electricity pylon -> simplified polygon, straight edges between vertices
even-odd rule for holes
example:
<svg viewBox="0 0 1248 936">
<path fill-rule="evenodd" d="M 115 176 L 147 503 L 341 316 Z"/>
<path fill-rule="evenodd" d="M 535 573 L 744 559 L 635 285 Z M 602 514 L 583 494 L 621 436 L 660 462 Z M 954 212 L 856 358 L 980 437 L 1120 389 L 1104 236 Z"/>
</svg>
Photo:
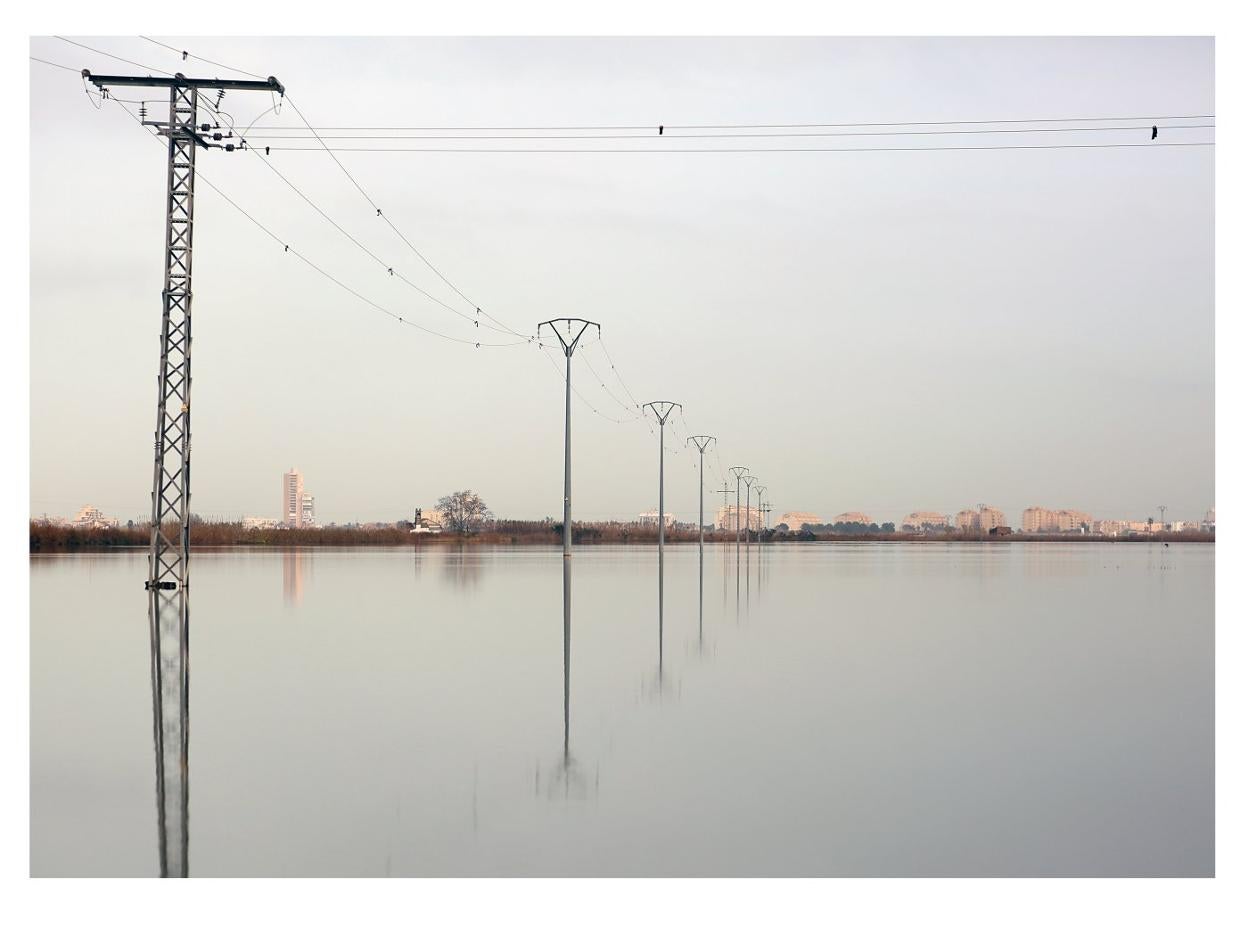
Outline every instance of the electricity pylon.
<svg viewBox="0 0 1248 936">
<path fill-rule="evenodd" d="M 745 538 L 748 547 L 750 530 L 750 494 L 752 485 L 756 484 L 758 478 L 754 476 L 746 476 L 743 480 L 745 480 L 747 497 L 746 502 L 746 521 Z"/>
<path fill-rule="evenodd" d="M 761 517 L 763 510 L 763 496 L 767 489 L 765 486 L 756 486 L 755 491 L 758 497 L 757 502 Z M 761 533 L 765 531 L 766 526 L 764 521 L 764 526 L 759 531 L 759 541 L 761 544 Z"/>
<path fill-rule="evenodd" d="M 566 360 L 565 415 L 565 458 L 563 535 L 564 545 L 563 554 L 565 558 L 571 556 L 571 512 L 570 487 L 571 465 L 570 432 L 571 404 L 571 358 L 584 331 L 591 326 L 595 327 L 601 335 L 601 326 L 597 323 L 578 318 L 561 318 L 539 323 L 537 332 L 540 338 L 542 326 L 549 326 L 563 348 Z M 567 336 L 559 333 L 557 323 L 564 323 Z M 580 324 L 574 337 L 572 334 L 573 324 Z"/>
<path fill-rule="evenodd" d="M 747 474 L 749 469 L 743 466 L 734 466 L 729 469 L 735 476 L 737 482 L 736 491 L 736 506 L 734 518 L 734 524 L 735 538 L 737 545 L 737 549 L 739 554 L 740 534 L 740 487 L 742 478 Z"/>
<path fill-rule="evenodd" d="M 687 438 L 686 443 L 693 442 L 699 451 L 699 553 L 702 554 L 704 543 L 704 514 L 703 505 L 704 497 L 703 462 L 705 450 L 711 443 L 716 441 L 715 437 L 704 435 L 695 435 Z"/>
<path fill-rule="evenodd" d="M 1167 509 L 1167 505 L 1159 505 L 1159 509 L 1162 528 L 1164 532 L 1165 529 L 1165 513 Z"/>
<path fill-rule="evenodd" d="M 104 92 L 112 86 L 168 88 L 170 97 L 168 121 L 143 121 L 168 138 L 167 207 L 165 238 L 165 270 L 155 440 L 148 589 L 174 589 L 188 586 L 190 490 L 191 313 L 195 166 L 197 148 L 236 150 L 231 133 L 214 132 L 215 126 L 198 123 L 198 100 L 201 89 L 274 91 L 284 96 L 284 86 L 275 78 L 247 81 L 187 77 L 179 73 L 171 77 L 95 75 L 84 69 L 81 75 Z"/>
<path fill-rule="evenodd" d="M 643 405 L 643 409 L 649 407 L 654 414 L 660 426 L 660 432 L 659 437 L 660 445 L 659 498 L 658 515 L 659 536 L 658 540 L 660 559 L 661 561 L 665 538 L 664 496 L 664 429 L 667 419 L 674 410 L 680 408 L 683 414 L 683 406 L 679 403 L 664 400 L 653 401 Z"/>
</svg>

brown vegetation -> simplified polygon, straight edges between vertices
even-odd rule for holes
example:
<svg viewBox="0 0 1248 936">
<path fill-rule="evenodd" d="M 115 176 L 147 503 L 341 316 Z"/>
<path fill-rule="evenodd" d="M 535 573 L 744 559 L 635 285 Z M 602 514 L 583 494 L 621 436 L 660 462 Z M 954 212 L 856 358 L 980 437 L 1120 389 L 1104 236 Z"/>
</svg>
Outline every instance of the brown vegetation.
<svg viewBox="0 0 1248 936">
<path fill-rule="evenodd" d="M 336 526 L 294 529 L 244 529 L 241 523 L 202 522 L 191 525 L 191 544 L 196 547 L 380 547 L 457 542 L 497 545 L 558 544 L 562 543 L 562 523 L 552 521 L 495 520 L 477 533 L 412 534 L 408 523 L 398 523 L 393 526 L 359 527 Z M 946 532 L 925 535 L 908 533 L 815 534 L 808 531 L 780 532 L 770 530 L 762 535 L 765 542 L 841 541 L 893 541 L 912 542 L 977 541 L 994 543 L 1027 541 L 1050 542 L 1214 542 L 1213 532 L 1137 534 L 1117 538 L 1091 535 L 1072 536 L 1023 534 L 991 537 L 981 533 Z M 39 521 L 30 521 L 30 552 L 66 552 L 148 547 L 151 529 L 147 524 L 110 528 L 84 528 Z M 605 522 L 573 525 L 573 544 L 600 545 L 657 542 L 657 526 L 634 523 Z M 668 543 L 697 543 L 697 529 L 679 528 L 666 531 Z M 706 542 L 732 542 L 735 534 L 725 531 L 706 532 Z"/>
</svg>

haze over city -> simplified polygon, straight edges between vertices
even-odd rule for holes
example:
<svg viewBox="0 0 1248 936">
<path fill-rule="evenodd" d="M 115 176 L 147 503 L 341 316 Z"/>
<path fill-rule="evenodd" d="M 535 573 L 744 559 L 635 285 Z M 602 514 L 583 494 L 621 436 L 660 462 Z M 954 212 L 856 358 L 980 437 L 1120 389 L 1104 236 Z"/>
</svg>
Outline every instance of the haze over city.
<svg viewBox="0 0 1248 936">
<path fill-rule="evenodd" d="M 1213 504 L 1213 147 L 1016 151 L 599 154 L 342 152 L 336 155 L 428 259 L 488 314 L 527 334 L 552 316 L 594 319 L 628 389 L 612 381 L 601 346 L 589 346 L 573 367 L 573 384 L 604 416 L 627 421 L 632 395 L 683 402 L 685 420 L 668 423 L 670 445 L 695 432 L 718 436 L 721 465 L 746 464 L 766 482 L 777 511 L 861 512 L 894 522 L 918 509 L 950 514 L 985 501 L 1014 521 L 1032 504 L 1140 520 L 1166 503 L 1169 518 L 1199 520 Z M 1213 114 L 1212 39 L 927 40 L 200 40 L 197 54 L 280 78 L 314 126 L 583 126 L 876 122 Z M 478 491 L 498 516 L 539 519 L 562 510 L 563 376 L 533 346 L 473 349 L 402 327 L 292 259 L 206 185 L 199 188 L 196 213 L 194 511 L 210 516 L 274 515 L 280 474 L 294 463 L 306 474 L 321 522 L 395 519 L 462 487 Z M 160 303 L 165 154 L 116 105 L 94 109 L 77 75 L 32 62 L 31 513 L 70 515 L 86 502 L 124 519 L 150 513 L 152 406 Z M 430 328 L 474 341 L 483 333 L 380 271 L 250 153 L 204 153 L 198 171 L 274 232 L 362 294 Z M 573 399 L 573 488 L 577 519 L 630 518 L 656 505 L 657 443 L 641 422 L 612 423 Z M 324 153 L 278 151 L 272 163 L 373 252 L 444 302 L 456 295 L 407 250 Z M 690 453 L 667 457 L 667 511 L 696 520 L 697 475 Z M 135 39 L 101 38 L 87 44 L 163 69 L 183 68 L 178 54 Z M 52 39 L 33 39 L 30 54 L 108 72 L 128 67 Z M 260 116 L 271 101 L 226 95 L 240 126 Z M 297 127 L 288 106 L 262 123 Z M 708 457 L 707 488 L 719 486 L 718 463 Z"/>
</svg>

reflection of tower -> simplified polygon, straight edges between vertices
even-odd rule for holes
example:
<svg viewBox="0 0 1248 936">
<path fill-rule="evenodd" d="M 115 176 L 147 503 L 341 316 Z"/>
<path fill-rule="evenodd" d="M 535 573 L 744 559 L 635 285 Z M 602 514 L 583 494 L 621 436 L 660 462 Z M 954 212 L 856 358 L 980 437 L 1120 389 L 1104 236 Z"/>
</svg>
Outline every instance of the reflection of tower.
<svg viewBox="0 0 1248 936">
<path fill-rule="evenodd" d="M 561 796 L 565 799 L 584 799 L 588 791 L 588 782 L 570 752 L 570 683 L 571 597 L 571 557 L 566 554 L 563 558 L 563 743 L 561 756 L 554 770 L 549 776 L 547 792 L 552 799 Z M 535 773 L 535 795 L 540 793 L 542 785 L 540 765 Z M 596 795 L 598 782 L 595 774 L 594 790 Z"/>
<path fill-rule="evenodd" d="M 188 763 L 189 719 L 189 599 L 184 588 L 171 595 L 164 591 L 152 591 L 149 600 L 149 619 L 158 830 L 159 867 L 161 877 L 187 877 L 189 840 L 189 786 Z"/>
<path fill-rule="evenodd" d="M 302 604 L 304 588 L 304 578 L 310 561 L 308 555 L 298 550 L 292 550 L 283 553 L 283 591 L 285 602 L 288 606 L 297 607 Z"/>
</svg>

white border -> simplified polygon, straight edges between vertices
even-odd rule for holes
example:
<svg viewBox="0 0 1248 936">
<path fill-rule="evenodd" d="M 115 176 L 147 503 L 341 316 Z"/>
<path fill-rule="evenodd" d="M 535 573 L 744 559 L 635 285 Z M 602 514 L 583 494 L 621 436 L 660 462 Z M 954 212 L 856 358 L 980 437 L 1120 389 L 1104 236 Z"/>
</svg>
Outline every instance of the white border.
<svg viewBox="0 0 1248 936">
<path fill-rule="evenodd" d="M 432 931 L 662 930 L 784 932 L 789 930 L 1015 932 L 1224 932 L 1243 922 L 1244 856 L 1244 619 L 1241 575 L 1224 575 L 1218 587 L 1217 680 L 1217 878 L 1213 881 L 840 880 L 822 881 L 281 881 L 188 882 L 30 881 L 28 840 L 29 610 L 24 516 L 28 506 L 29 384 L 28 217 L 16 211 L 5 215 L 4 281 L 15 298 L 6 311 L 3 370 L 6 432 L 25 457 L 4 459 L 4 527 L 12 561 L 5 564 L 5 594 L 18 596 L 7 622 L 13 643 L 4 655 L 7 675 L 3 858 L 6 916 L 18 932 L 116 928 L 144 932 L 160 926 L 185 930 L 354 932 L 386 925 Z M 1236 481 L 1245 474 L 1242 437 L 1243 263 L 1243 115 L 1244 42 L 1226 4 L 1052 2 L 1032 7 L 987 2 L 861 4 L 854 9 L 790 2 L 633 2 L 611 6 L 564 2 L 405 5 L 358 2 L 317 9 L 220 0 L 182 15 L 166 2 L 92 4 L 71 0 L 56 5 L 56 19 L 27 5 L 7 12 L 3 87 L 29 105 L 28 34 L 279 35 L 950 35 L 1081 34 L 1216 35 L 1219 130 L 1217 242 L 1217 462 L 1223 535 L 1217 548 L 1222 569 L 1240 569 L 1244 515 Z M 28 120 L 11 113 L 10 142 L 3 151 L 11 205 L 28 203 L 18 192 L 29 178 Z"/>
</svg>

